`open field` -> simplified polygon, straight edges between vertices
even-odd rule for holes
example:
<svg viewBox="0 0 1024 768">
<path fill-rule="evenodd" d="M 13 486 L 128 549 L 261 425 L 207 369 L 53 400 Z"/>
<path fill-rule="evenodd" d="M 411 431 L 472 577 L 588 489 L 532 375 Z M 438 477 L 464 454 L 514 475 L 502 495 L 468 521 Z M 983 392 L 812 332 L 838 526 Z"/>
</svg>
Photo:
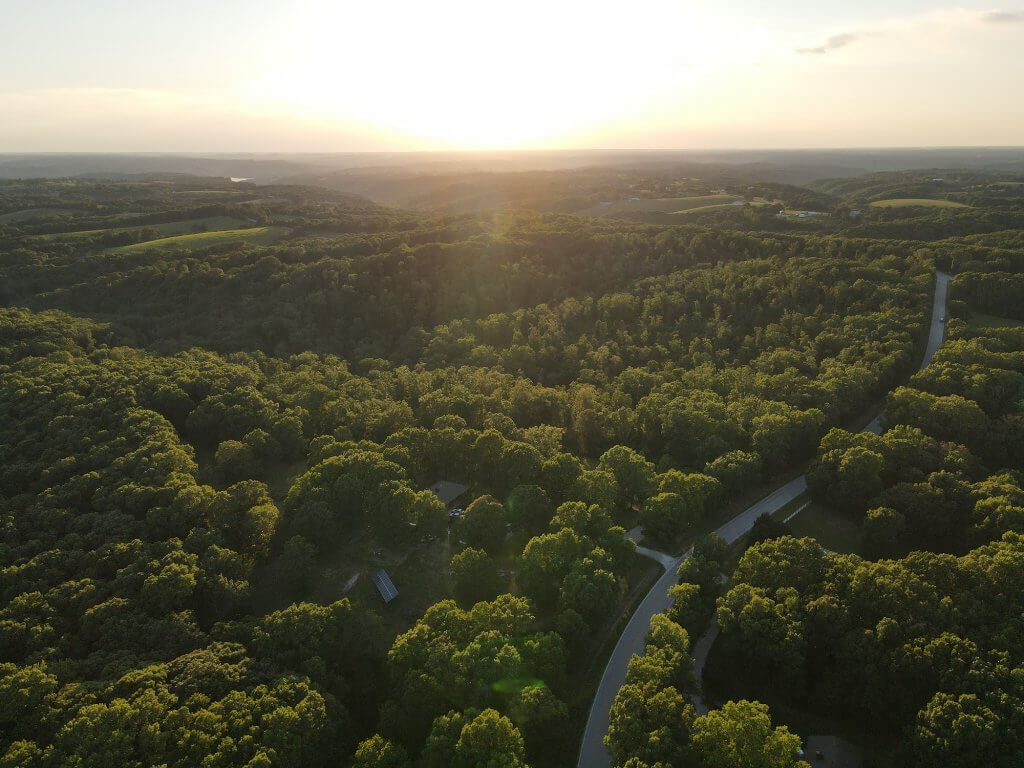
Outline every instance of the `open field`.
<svg viewBox="0 0 1024 768">
<path fill-rule="evenodd" d="M 791 519 L 788 524 L 794 536 L 815 538 L 824 548 L 837 552 L 846 553 L 859 553 L 861 542 L 861 528 L 856 522 L 835 510 L 813 502 Z"/>
<path fill-rule="evenodd" d="M 236 189 L 196 189 L 194 190 L 172 190 L 170 194 L 178 195 L 201 196 L 239 196 L 244 197 L 250 190 Z"/>
<path fill-rule="evenodd" d="M 282 227 L 267 226 L 269 227 L 259 227 L 190 233 L 113 248 L 110 252 L 135 252 L 154 249 L 197 248 L 234 242 L 247 242 L 255 244 L 267 244 L 277 241 L 287 231 Z"/>
<path fill-rule="evenodd" d="M 690 209 L 722 204 L 729 204 L 741 198 L 734 195 L 721 194 L 687 197 L 665 198 L 629 198 L 614 202 L 603 202 L 576 212 L 576 215 L 589 216 L 605 216 L 626 213 L 643 212 L 676 213 Z"/>
<path fill-rule="evenodd" d="M 82 239 L 108 232 L 127 232 L 145 230 L 154 230 L 168 236 L 194 232 L 196 228 L 208 231 L 233 229 L 246 222 L 238 218 L 225 216 L 214 216 L 212 217 L 196 218 L 179 221 L 75 231 L 32 236 L 28 239 L 32 242 L 47 242 Z"/>
<path fill-rule="evenodd" d="M 928 207 L 951 208 L 968 208 L 973 207 L 963 203 L 942 199 L 920 198 L 894 198 L 896 199 L 880 200 L 869 203 L 873 207 L 884 208 L 907 207 Z"/>
<path fill-rule="evenodd" d="M 726 202 L 724 203 L 712 204 L 686 208 L 672 212 L 672 216 L 684 216 L 695 213 L 737 207 L 733 202 Z"/>
</svg>

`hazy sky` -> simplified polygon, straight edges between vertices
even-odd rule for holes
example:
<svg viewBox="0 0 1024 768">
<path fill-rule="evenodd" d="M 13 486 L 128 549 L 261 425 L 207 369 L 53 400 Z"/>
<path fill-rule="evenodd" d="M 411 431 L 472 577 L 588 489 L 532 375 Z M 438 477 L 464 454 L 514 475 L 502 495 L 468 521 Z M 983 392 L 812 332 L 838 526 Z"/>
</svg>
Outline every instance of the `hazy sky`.
<svg viewBox="0 0 1024 768">
<path fill-rule="evenodd" d="M 298 0 L 0 0 L 0 151 L 322 151 L 563 147 L 598 148 L 685 148 L 1024 145 L 1024 6 L 963 2 L 954 5 L 916 0 L 722 0 L 699 2 L 684 0 L 515 0 L 420 0 L 413 2 Z"/>
</svg>

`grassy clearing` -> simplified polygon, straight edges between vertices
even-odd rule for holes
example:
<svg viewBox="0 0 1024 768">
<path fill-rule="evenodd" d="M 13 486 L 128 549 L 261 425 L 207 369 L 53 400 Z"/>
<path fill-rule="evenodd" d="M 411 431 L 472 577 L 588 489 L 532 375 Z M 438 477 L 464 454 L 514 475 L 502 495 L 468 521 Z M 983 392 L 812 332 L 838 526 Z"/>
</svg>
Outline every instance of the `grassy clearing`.
<svg viewBox="0 0 1024 768">
<path fill-rule="evenodd" d="M 1024 324 L 1020 321 L 976 312 L 972 312 L 970 317 L 967 322 L 967 328 L 968 332 L 977 332 L 983 329 L 990 328 L 1018 327 Z"/>
<path fill-rule="evenodd" d="M 270 244 L 282 238 L 286 231 L 283 227 L 268 226 L 239 229 L 232 229 L 184 234 L 114 248 L 109 251 L 115 253 L 136 252 L 147 250 L 167 250 L 183 248 L 200 248 L 238 242 L 247 242 L 257 244 Z"/>
<path fill-rule="evenodd" d="M 351 572 L 338 570 L 328 584 L 332 592 L 331 599 L 340 599 L 344 582 L 358 571 L 361 577 L 347 595 L 352 601 L 378 613 L 389 641 L 414 625 L 430 606 L 452 594 L 449 570 L 449 551 L 444 536 L 435 541 L 418 546 L 402 561 L 394 564 L 369 562 L 362 568 L 351 568 Z M 398 597 L 389 604 L 384 604 L 370 577 L 377 567 L 385 567 L 399 592 Z"/>
<path fill-rule="evenodd" d="M 742 208 L 736 203 L 745 203 L 746 206 L 757 208 L 763 207 L 770 204 L 769 201 L 759 198 L 752 201 L 745 201 L 740 198 L 734 198 L 729 202 L 723 202 L 684 208 L 673 212 L 671 215 L 676 216 L 684 216 L 693 213 L 736 208 Z"/>
<path fill-rule="evenodd" d="M 719 204 L 713 204 L 687 208 L 672 212 L 672 216 L 683 216 L 699 212 L 705 212 L 713 210 L 727 209 L 740 206 L 735 206 L 731 203 L 721 203 Z"/>
<path fill-rule="evenodd" d="M 50 242 L 60 240 L 70 240 L 83 239 L 107 232 L 127 232 L 145 230 L 153 230 L 168 236 L 194 232 L 197 228 L 209 231 L 234 229 L 245 222 L 241 219 L 225 216 L 210 217 L 189 219 L 180 221 L 105 228 L 101 229 L 83 230 L 32 236 L 28 240 L 36 242 Z"/>
<path fill-rule="evenodd" d="M 716 194 L 702 196 L 667 198 L 631 198 L 613 202 L 599 203 L 588 208 L 577 212 L 577 215 L 596 217 L 638 212 L 676 213 L 687 210 L 721 204 L 727 204 L 739 199 L 736 195 Z"/>
<path fill-rule="evenodd" d="M 317 556 L 315 565 L 316 573 L 310 590 L 297 593 L 288 588 L 281 561 L 276 557 L 255 570 L 252 579 L 254 607 L 259 615 L 282 609 L 294 602 L 305 601 L 327 604 L 346 597 L 379 615 L 388 644 L 399 634 L 410 628 L 430 606 L 452 594 L 448 564 L 450 553 L 446 537 L 417 545 L 408 552 L 389 549 L 365 533 L 359 533 L 332 551 Z M 399 591 L 398 597 L 390 604 L 384 604 L 372 582 L 372 575 L 378 568 L 385 568 Z M 355 584 L 345 590 L 353 576 L 358 576 Z"/>
<path fill-rule="evenodd" d="M 884 208 L 907 207 L 927 207 L 950 208 L 969 208 L 973 207 L 963 203 L 942 199 L 914 198 L 899 198 L 897 199 L 880 200 L 869 203 L 873 207 Z"/>
<path fill-rule="evenodd" d="M 195 190 L 172 190 L 171 194 L 178 195 L 201 196 L 240 196 L 244 197 L 247 193 L 247 190 L 235 189 L 199 189 Z"/>
<path fill-rule="evenodd" d="M 826 549 L 842 553 L 859 553 L 861 545 L 861 528 L 859 524 L 835 510 L 813 502 L 793 518 L 788 524 L 794 536 L 815 538 Z M 796 510 L 790 510 L 779 519 L 783 519 Z"/>
</svg>

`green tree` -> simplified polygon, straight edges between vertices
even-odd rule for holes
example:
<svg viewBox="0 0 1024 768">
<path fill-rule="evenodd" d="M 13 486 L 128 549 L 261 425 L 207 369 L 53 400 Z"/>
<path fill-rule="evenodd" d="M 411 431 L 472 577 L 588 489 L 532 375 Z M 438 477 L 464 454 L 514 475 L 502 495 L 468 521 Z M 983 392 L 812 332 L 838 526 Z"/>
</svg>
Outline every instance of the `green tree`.
<svg viewBox="0 0 1024 768">
<path fill-rule="evenodd" d="M 670 548 L 689 537 L 698 521 L 698 509 L 677 493 L 659 493 L 645 502 L 641 518 L 644 528 L 645 535 L 661 545 Z"/>
<path fill-rule="evenodd" d="M 783 726 L 773 728 L 767 706 L 757 702 L 743 700 L 726 702 L 721 709 L 713 710 L 697 718 L 693 724 L 693 745 L 703 765 L 709 768 L 809 768 L 809 764 L 799 758 L 801 739 Z"/>
<path fill-rule="evenodd" d="M 611 526 L 610 517 L 604 509 L 594 503 L 590 505 L 577 501 L 560 504 L 550 522 L 551 531 L 559 531 L 564 528 L 570 529 L 581 537 L 588 537 L 595 539 L 605 534 Z"/>
<path fill-rule="evenodd" d="M 617 445 L 607 450 L 599 459 L 598 468 L 612 473 L 616 481 L 618 493 L 615 511 L 624 510 L 643 503 L 645 499 L 653 493 L 655 485 L 655 467 L 642 456 L 627 446 Z"/>
<path fill-rule="evenodd" d="M 545 609 L 553 608 L 558 600 L 560 585 L 574 563 L 584 551 L 584 543 L 575 532 L 567 528 L 563 528 L 556 533 L 540 535 L 530 540 L 525 547 L 519 562 L 518 583 L 523 592 L 536 601 L 537 605 Z"/>
<path fill-rule="evenodd" d="M 220 443 L 216 450 L 214 458 L 214 469 L 218 480 L 222 483 L 233 483 L 248 478 L 259 477 L 263 472 L 263 466 L 249 445 L 241 441 L 235 440 L 228 440 Z"/>
<path fill-rule="evenodd" d="M 468 606 L 480 601 L 493 599 L 502 589 L 502 581 L 498 573 L 497 564 L 494 559 L 481 549 L 467 548 L 451 557 L 451 572 L 455 596 L 463 606 Z"/>
<path fill-rule="evenodd" d="M 410 768 L 412 764 L 403 748 L 383 738 L 378 733 L 360 743 L 355 753 L 352 768 Z"/>
<path fill-rule="evenodd" d="M 455 747 L 455 764 L 467 768 L 526 768 L 525 757 L 525 746 L 521 733 L 510 720 L 493 709 L 485 709 L 463 727 Z"/>
<path fill-rule="evenodd" d="M 303 536 L 291 536 L 286 543 L 279 561 L 284 578 L 290 589 L 294 593 L 303 593 L 312 587 L 317 572 L 316 557 L 316 549 Z"/>
<path fill-rule="evenodd" d="M 918 714 L 912 733 L 912 748 L 908 750 L 908 764 L 915 766 L 943 765 L 955 768 L 971 766 L 996 766 L 1003 768 L 1019 765 L 1024 755 L 1024 739 L 1021 734 L 1022 719 L 1020 701 L 996 703 L 974 693 L 953 694 L 939 691 Z"/>
<path fill-rule="evenodd" d="M 523 688 L 509 703 L 509 716 L 523 734 L 527 749 L 534 760 L 552 754 L 559 754 L 569 741 L 567 730 L 569 719 L 569 711 L 565 703 L 558 699 L 547 685 L 530 685 Z"/>
<path fill-rule="evenodd" d="M 505 509 L 495 498 L 486 495 L 477 498 L 466 508 L 458 522 L 458 534 L 472 547 L 481 548 L 492 554 L 496 553 L 501 549 L 506 536 Z"/>
<path fill-rule="evenodd" d="M 509 517 L 518 527 L 527 531 L 536 533 L 546 529 L 554 512 L 554 507 L 547 493 L 540 487 L 536 485 L 518 485 L 510 494 L 505 505 L 509 513 Z"/>
</svg>

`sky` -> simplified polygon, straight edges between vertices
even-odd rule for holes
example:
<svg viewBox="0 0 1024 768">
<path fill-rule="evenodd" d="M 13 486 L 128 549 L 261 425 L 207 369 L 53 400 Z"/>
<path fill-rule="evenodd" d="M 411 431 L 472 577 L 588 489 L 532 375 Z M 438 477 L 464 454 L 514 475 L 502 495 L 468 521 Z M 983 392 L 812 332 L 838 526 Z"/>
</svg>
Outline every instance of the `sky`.
<svg viewBox="0 0 1024 768">
<path fill-rule="evenodd" d="M 955 5 L 917 0 L 713 0 L 515 0 L 436 0 L 411 2 L 323 0 L 0 0 L 0 152 L 298 152 L 562 148 L 651 149 L 960 146 L 1024 146 L 1024 6 L 961 2 Z"/>
</svg>

